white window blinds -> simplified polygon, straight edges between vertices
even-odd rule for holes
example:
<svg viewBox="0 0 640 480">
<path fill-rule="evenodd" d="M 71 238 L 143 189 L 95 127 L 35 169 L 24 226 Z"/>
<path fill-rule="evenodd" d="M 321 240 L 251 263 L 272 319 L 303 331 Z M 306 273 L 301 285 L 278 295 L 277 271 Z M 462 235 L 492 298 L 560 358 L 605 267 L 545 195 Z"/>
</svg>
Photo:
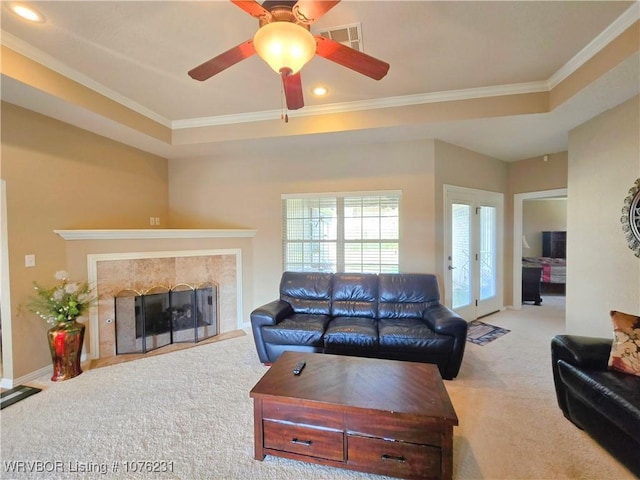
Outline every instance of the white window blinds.
<svg viewBox="0 0 640 480">
<path fill-rule="evenodd" d="M 393 273 L 399 271 L 399 234 L 400 192 L 384 192 L 346 193 L 326 195 L 286 195 L 282 197 L 283 220 L 283 255 L 285 271 L 307 271 Z"/>
</svg>

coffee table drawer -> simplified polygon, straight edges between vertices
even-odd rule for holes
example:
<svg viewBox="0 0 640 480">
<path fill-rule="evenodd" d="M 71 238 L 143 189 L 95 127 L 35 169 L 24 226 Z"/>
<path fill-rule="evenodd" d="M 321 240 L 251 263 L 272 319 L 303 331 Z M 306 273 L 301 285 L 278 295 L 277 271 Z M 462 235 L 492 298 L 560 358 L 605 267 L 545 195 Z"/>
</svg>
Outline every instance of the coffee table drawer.
<svg viewBox="0 0 640 480">
<path fill-rule="evenodd" d="M 265 420 L 263 423 L 264 448 L 299 454 L 314 457 L 338 461 L 344 461 L 344 435 L 342 431 L 337 431 L 325 430 Z"/>
<path fill-rule="evenodd" d="M 438 447 L 442 447 L 442 427 L 435 423 L 427 420 L 417 420 L 413 417 L 403 416 L 396 414 L 379 412 L 375 415 L 371 415 L 365 412 L 352 412 L 347 417 L 347 432 L 352 434 L 390 439 L 419 444 L 424 444 Z"/>
<path fill-rule="evenodd" d="M 389 441 L 376 438 L 369 438 L 349 435 L 347 439 L 348 445 L 348 465 L 366 467 L 379 474 L 411 479 L 422 478 L 441 478 L 441 449 L 436 447 L 400 442 Z"/>
<path fill-rule="evenodd" d="M 262 418 L 272 420 L 280 420 L 292 423 L 331 428 L 338 430 L 343 430 L 344 426 L 344 417 L 342 412 L 326 410 L 319 408 L 314 408 L 308 405 L 303 406 L 299 405 L 295 405 L 279 402 L 270 402 L 264 401 L 262 409 Z"/>
</svg>

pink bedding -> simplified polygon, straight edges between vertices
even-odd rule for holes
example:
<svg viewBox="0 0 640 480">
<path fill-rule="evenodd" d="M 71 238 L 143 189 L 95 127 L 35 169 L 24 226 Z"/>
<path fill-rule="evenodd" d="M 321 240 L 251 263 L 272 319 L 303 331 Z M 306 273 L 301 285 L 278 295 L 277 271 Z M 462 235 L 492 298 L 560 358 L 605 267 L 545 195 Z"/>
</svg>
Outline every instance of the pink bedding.
<svg viewBox="0 0 640 480">
<path fill-rule="evenodd" d="M 566 259 L 562 258 L 540 257 L 523 257 L 523 262 L 526 263 L 542 266 L 542 276 L 541 280 L 543 283 L 566 284 Z"/>
</svg>

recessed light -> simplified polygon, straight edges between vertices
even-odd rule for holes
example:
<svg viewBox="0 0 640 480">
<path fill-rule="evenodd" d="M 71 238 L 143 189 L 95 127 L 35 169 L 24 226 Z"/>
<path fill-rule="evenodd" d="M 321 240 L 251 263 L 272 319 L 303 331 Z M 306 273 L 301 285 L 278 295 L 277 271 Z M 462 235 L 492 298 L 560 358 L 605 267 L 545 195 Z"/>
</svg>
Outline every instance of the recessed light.
<svg viewBox="0 0 640 480">
<path fill-rule="evenodd" d="M 328 89 L 326 87 L 322 86 L 317 86 L 312 89 L 312 93 L 317 96 L 323 96 L 327 94 L 328 93 Z"/>
<path fill-rule="evenodd" d="M 13 4 L 9 7 L 15 14 L 26 20 L 38 23 L 42 23 L 46 20 L 42 14 L 32 7 L 27 6 L 23 4 Z"/>
</svg>

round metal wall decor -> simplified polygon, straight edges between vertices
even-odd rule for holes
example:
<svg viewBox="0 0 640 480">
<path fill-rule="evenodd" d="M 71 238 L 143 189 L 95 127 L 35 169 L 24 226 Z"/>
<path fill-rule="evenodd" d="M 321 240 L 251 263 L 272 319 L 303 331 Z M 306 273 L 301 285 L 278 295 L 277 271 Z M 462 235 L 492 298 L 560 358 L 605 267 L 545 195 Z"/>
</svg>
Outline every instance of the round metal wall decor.
<svg viewBox="0 0 640 480">
<path fill-rule="evenodd" d="M 625 198 L 622 213 L 621 221 L 623 225 L 622 228 L 630 249 L 633 251 L 636 257 L 640 258 L 640 179 L 639 177 L 629 191 L 629 195 Z"/>
</svg>

